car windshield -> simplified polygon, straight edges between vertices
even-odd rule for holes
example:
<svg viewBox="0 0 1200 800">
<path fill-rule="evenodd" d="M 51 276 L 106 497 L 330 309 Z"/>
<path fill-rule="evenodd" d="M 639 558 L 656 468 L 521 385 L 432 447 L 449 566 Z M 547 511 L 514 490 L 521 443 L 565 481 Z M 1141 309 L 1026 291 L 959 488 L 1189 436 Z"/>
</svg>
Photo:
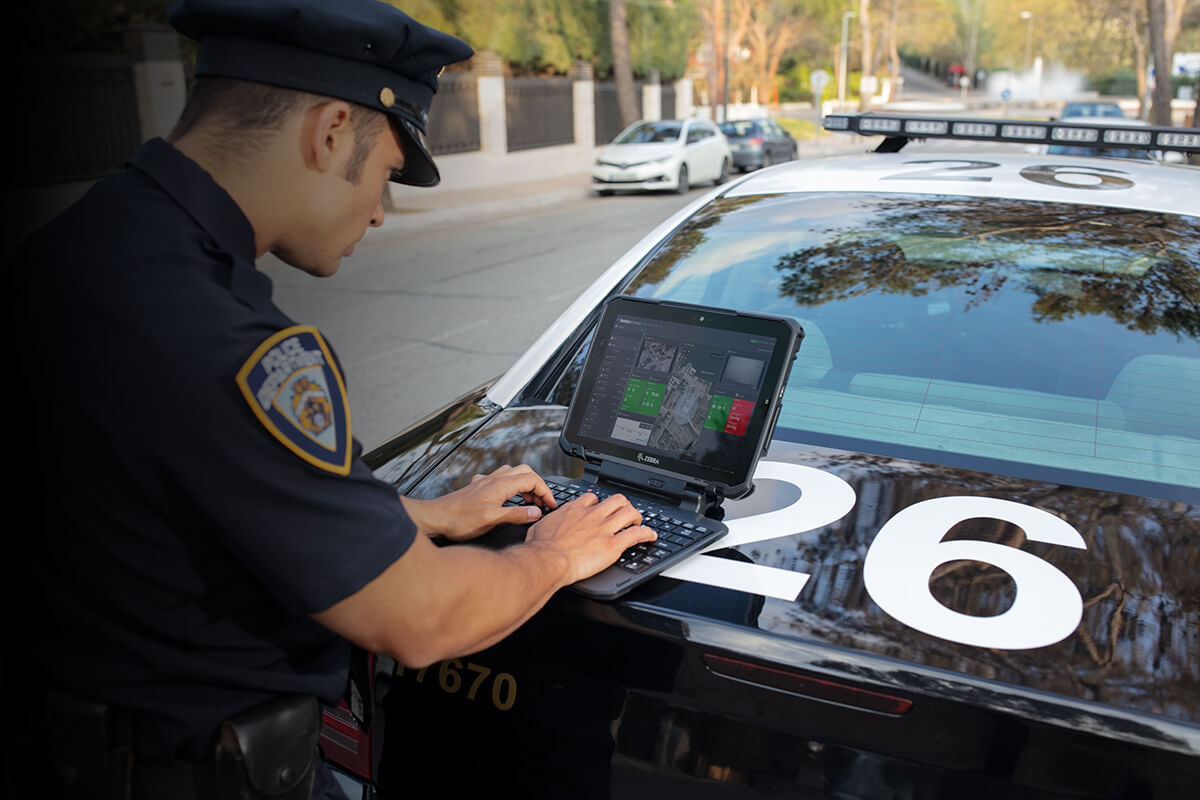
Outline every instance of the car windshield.
<svg viewBox="0 0 1200 800">
<path fill-rule="evenodd" d="M 722 123 L 719 126 L 723 134 L 729 137 L 741 138 L 759 135 L 759 127 L 757 123 L 752 121 L 734 121 Z"/>
<path fill-rule="evenodd" d="M 1047 155 L 1067 155 L 1114 158 L 1141 160 L 1154 160 L 1149 151 L 1141 149 L 1115 147 L 1091 147 L 1075 145 L 1050 145 L 1047 149 Z"/>
<path fill-rule="evenodd" d="M 776 435 L 804 442 L 1088 485 L 1099 475 L 1105 487 L 1137 480 L 1200 489 L 1200 219 L 1163 213 L 989 198 L 814 193 L 722 198 L 691 219 L 652 255 L 625 291 L 635 295 L 794 316 L 807 332 L 790 376 Z"/>
<path fill-rule="evenodd" d="M 1124 114 L 1119 105 L 1108 103 L 1068 103 L 1061 114 L 1061 118 L 1074 117 L 1102 117 L 1123 118 Z"/>
<path fill-rule="evenodd" d="M 615 140 L 613 144 L 633 144 L 663 142 L 673 142 L 678 140 L 683 126 L 677 122 L 644 122 L 636 125 L 626 131 Z"/>
</svg>

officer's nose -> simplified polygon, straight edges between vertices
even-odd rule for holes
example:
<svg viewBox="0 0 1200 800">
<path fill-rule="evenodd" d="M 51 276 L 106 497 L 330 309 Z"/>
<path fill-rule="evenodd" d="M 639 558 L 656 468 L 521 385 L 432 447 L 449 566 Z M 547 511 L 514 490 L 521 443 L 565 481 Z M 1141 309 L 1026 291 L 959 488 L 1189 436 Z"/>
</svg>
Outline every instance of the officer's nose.
<svg viewBox="0 0 1200 800">
<path fill-rule="evenodd" d="M 382 202 L 382 198 L 381 196 L 377 203 L 369 223 L 371 227 L 379 227 L 383 224 L 384 216 L 384 210 Z"/>
</svg>

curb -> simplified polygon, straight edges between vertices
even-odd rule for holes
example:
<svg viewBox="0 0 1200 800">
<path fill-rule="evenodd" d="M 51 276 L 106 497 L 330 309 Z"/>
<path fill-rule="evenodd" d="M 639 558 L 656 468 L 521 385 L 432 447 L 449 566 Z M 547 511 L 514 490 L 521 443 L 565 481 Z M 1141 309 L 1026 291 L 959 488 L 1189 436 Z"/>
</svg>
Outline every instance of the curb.
<svg viewBox="0 0 1200 800">
<path fill-rule="evenodd" d="M 383 228 L 402 230 L 426 229 L 500 217 L 588 197 L 588 189 L 574 187 L 567 189 L 560 189 L 522 194 L 518 193 L 487 200 L 462 199 L 457 203 L 452 195 L 439 196 L 430 206 L 421 206 L 416 198 L 397 207 L 387 213 Z M 499 187 L 496 194 L 500 195 L 509 190 Z"/>
</svg>

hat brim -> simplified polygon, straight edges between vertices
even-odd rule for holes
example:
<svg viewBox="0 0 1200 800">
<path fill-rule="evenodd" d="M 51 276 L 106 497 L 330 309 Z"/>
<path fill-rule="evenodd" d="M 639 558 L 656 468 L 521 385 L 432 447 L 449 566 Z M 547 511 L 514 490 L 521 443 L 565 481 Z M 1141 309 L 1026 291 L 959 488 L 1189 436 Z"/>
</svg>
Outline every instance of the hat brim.
<svg viewBox="0 0 1200 800">
<path fill-rule="evenodd" d="M 405 162 L 402 170 L 392 170 L 390 181 L 403 184 L 421 187 L 431 187 L 440 184 L 440 175 L 426 142 L 423 132 L 413 123 L 399 113 L 387 113 L 393 129 L 402 141 Z"/>
</svg>

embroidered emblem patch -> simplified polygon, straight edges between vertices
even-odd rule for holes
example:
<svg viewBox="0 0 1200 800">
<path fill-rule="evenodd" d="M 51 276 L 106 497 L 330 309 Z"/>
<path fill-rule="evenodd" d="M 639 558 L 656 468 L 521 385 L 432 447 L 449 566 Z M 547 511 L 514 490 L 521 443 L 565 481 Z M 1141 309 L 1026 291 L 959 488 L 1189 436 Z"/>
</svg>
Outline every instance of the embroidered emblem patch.
<svg viewBox="0 0 1200 800">
<path fill-rule="evenodd" d="M 322 469 L 342 475 L 349 474 L 351 458 L 351 428 L 345 385 L 326 344 L 318 331 L 311 326 L 299 325 L 277 332 L 262 343 L 239 370 L 236 380 L 243 395 L 260 421 L 287 448 L 306 461 Z"/>
</svg>

